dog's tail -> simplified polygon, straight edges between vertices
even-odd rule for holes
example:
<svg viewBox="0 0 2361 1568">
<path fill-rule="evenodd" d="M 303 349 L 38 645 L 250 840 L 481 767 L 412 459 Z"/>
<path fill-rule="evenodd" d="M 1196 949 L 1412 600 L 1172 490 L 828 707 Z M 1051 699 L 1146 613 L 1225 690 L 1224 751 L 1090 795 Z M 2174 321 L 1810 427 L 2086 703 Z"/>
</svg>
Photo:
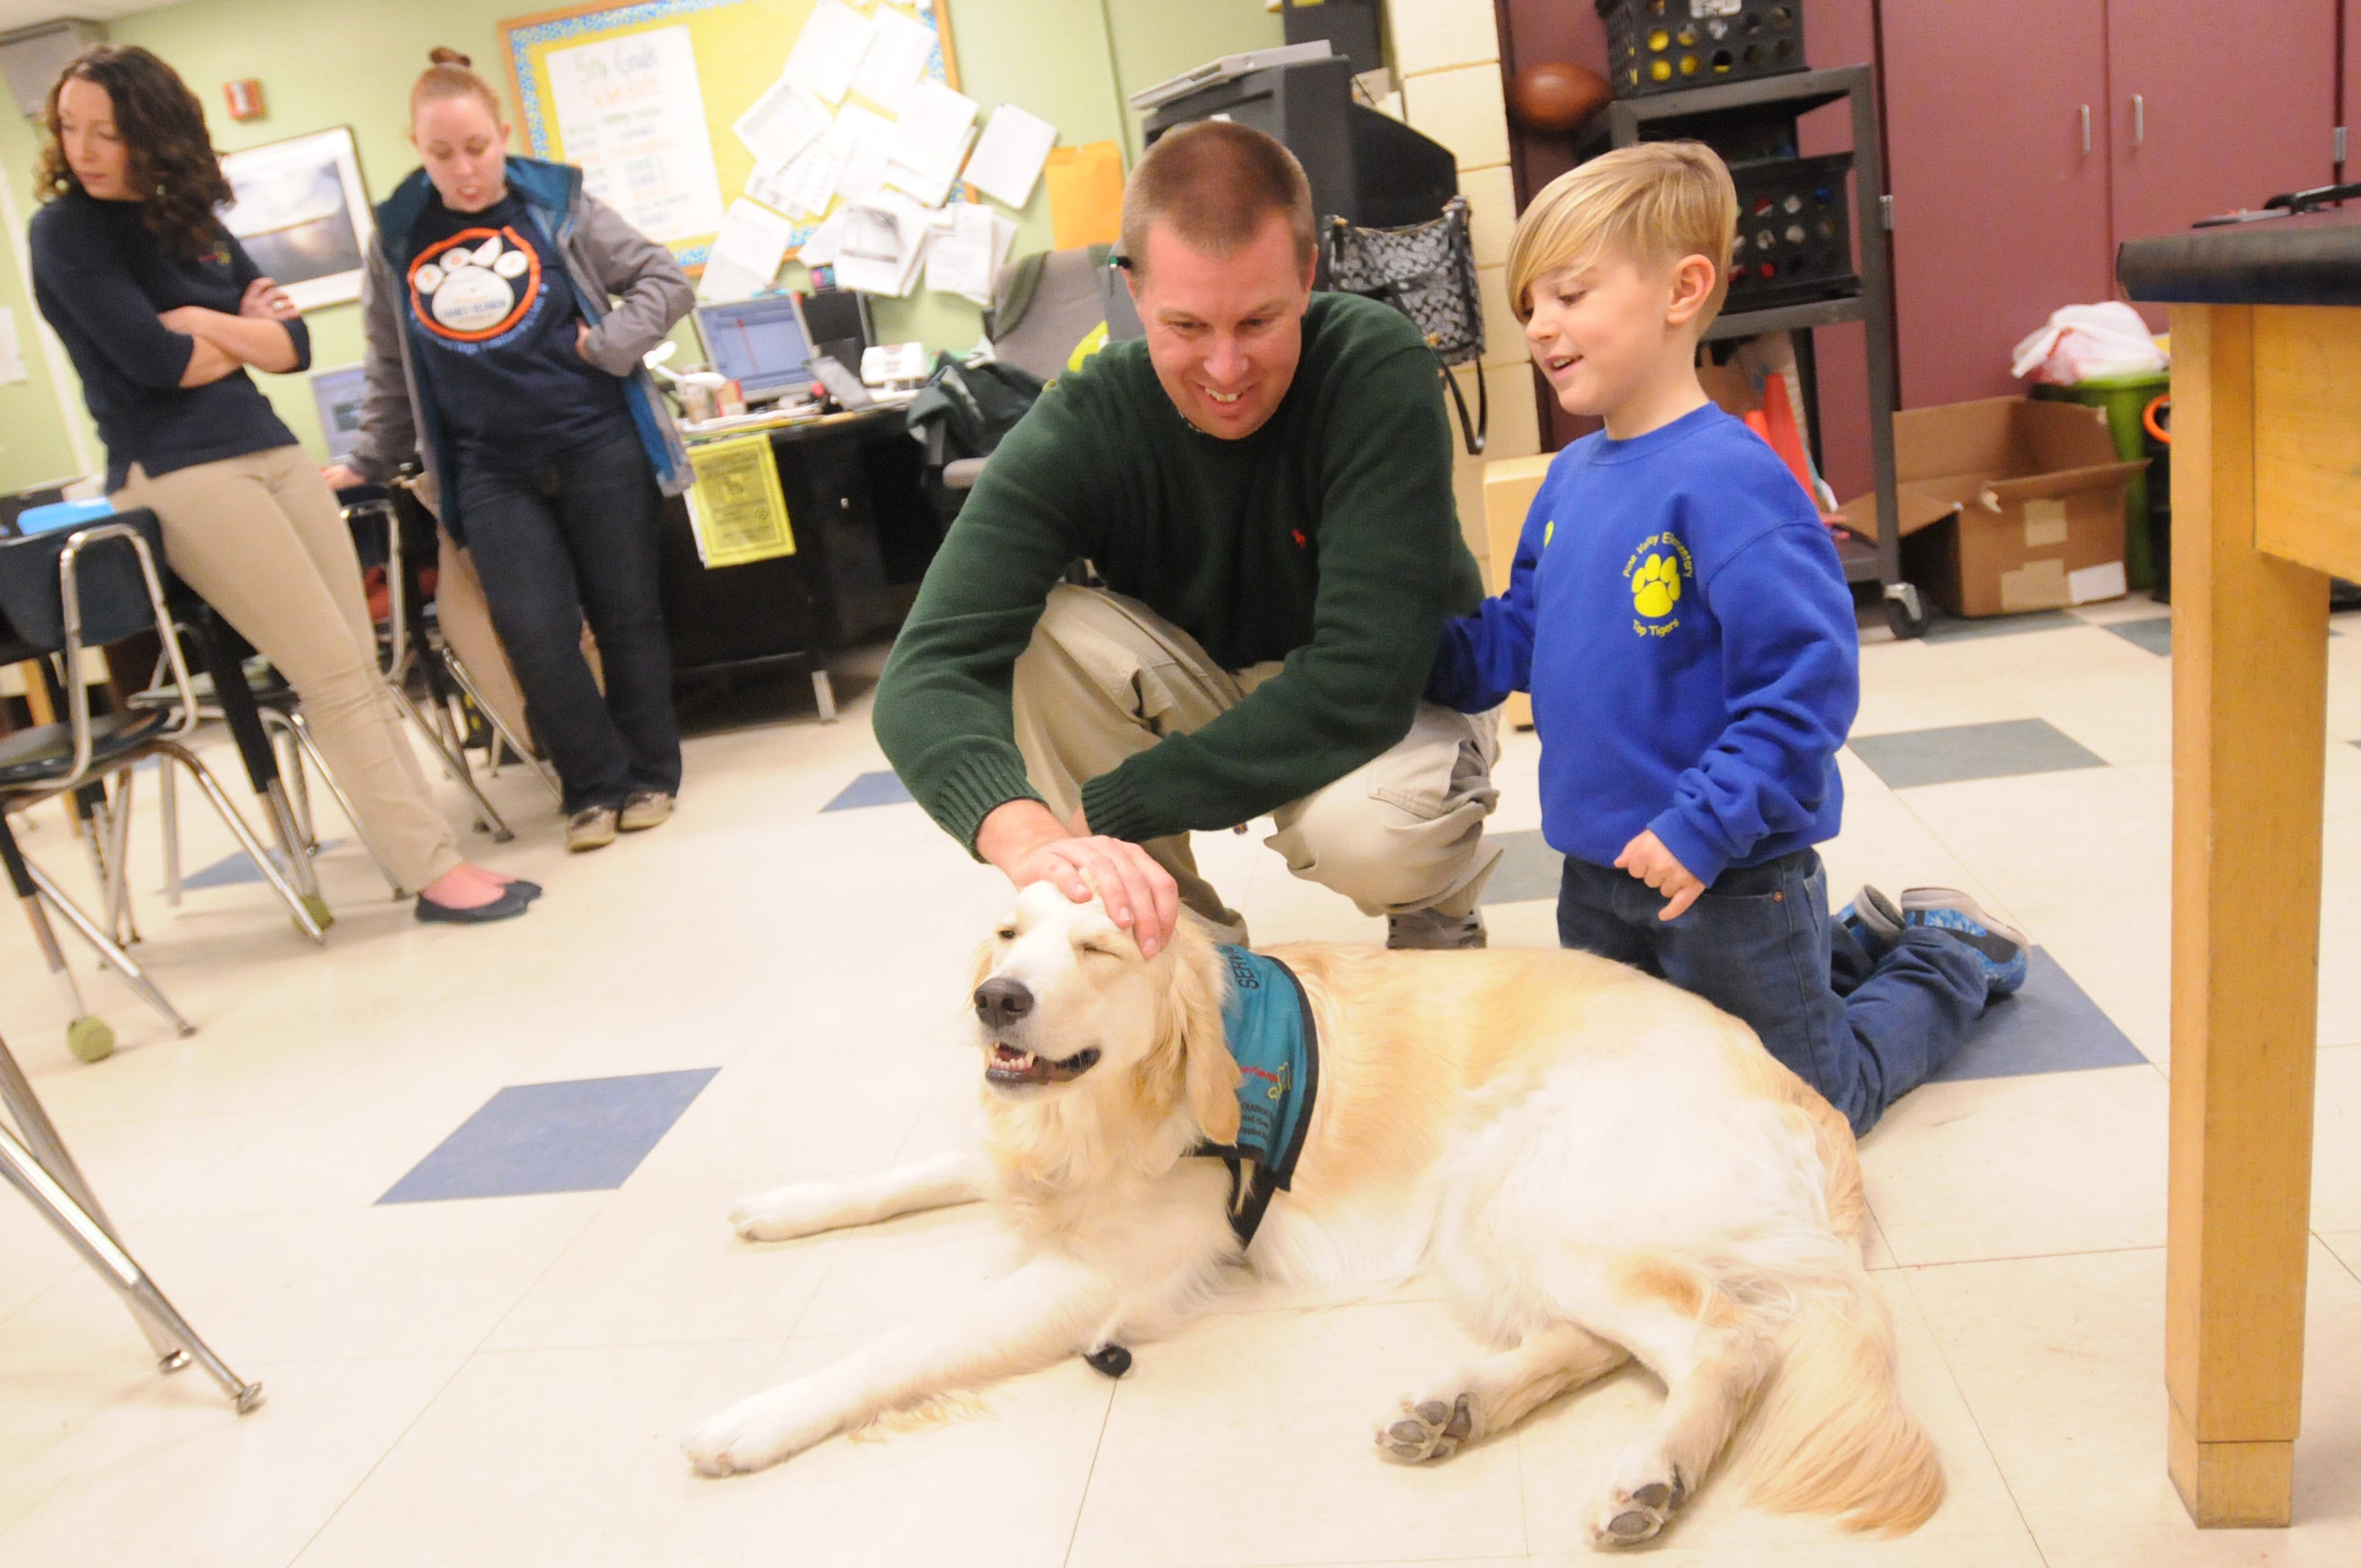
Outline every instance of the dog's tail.
<svg viewBox="0 0 2361 1568">
<path fill-rule="evenodd" d="M 1796 1290 L 1794 1314 L 1782 1328 L 1779 1362 L 1760 1394 L 1737 1461 L 1749 1484 L 1750 1502 L 1770 1510 L 1829 1516 L 1849 1530 L 1901 1535 L 1923 1524 L 1942 1503 L 1947 1486 L 1940 1459 L 1929 1437 L 1902 1401 L 1891 1321 L 1865 1272 L 1850 1260 Z"/>
</svg>

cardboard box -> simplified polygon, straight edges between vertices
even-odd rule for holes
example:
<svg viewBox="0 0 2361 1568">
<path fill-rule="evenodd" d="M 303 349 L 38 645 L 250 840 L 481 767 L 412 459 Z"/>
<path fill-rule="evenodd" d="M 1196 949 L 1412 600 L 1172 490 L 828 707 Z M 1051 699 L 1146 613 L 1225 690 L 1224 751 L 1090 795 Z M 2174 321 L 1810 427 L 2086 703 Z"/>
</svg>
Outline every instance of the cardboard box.
<svg viewBox="0 0 2361 1568">
<path fill-rule="evenodd" d="M 1898 412 L 1894 420 L 1904 576 L 1949 613 L 1970 618 L 2058 609 L 2125 594 L 2124 497 L 2146 462 L 2118 460 L 2103 410 L 2077 404 L 2001 398 Z M 1842 519 L 1852 531 L 1874 540 L 1884 526 L 1872 494 L 1846 502 Z"/>
</svg>

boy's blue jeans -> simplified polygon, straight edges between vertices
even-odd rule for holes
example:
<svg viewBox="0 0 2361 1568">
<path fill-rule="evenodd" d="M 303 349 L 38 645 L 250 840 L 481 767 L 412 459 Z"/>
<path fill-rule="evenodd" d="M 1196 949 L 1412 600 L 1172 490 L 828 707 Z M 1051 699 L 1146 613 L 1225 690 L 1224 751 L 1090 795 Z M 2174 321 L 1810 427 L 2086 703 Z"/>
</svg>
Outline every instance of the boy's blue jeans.
<svg viewBox="0 0 2361 1568">
<path fill-rule="evenodd" d="M 1949 1059 L 1985 1005 L 1986 985 L 1976 959 L 1964 944 L 1932 929 L 1911 929 L 1893 949 L 1876 959 L 1829 916 L 1824 870 L 1817 852 L 1806 848 L 1762 865 L 1727 870 L 1677 920 L 1659 921 L 1666 899 L 1627 872 L 1566 857 L 1556 915 L 1561 943 L 1633 965 L 1710 1001 L 1753 1027 L 1772 1055 L 1817 1090 L 1845 1115 L 1857 1135 L 1869 1131 L 1887 1107 Z"/>
</svg>

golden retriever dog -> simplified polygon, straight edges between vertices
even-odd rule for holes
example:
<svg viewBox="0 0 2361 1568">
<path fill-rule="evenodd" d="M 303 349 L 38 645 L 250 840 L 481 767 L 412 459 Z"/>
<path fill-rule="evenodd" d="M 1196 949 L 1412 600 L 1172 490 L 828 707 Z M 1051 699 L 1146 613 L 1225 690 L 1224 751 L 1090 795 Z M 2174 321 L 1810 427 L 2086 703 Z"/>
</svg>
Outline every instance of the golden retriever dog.
<svg viewBox="0 0 2361 1568">
<path fill-rule="evenodd" d="M 1925 1522 L 1945 1493 L 1938 1454 L 1899 1398 L 1891 1324 L 1860 1258 L 1864 1206 L 1848 1125 L 1729 1014 L 1635 970 L 1572 950 L 1411 952 L 1309 944 L 1270 949 L 1301 981 L 1316 1027 L 1321 1068 L 1301 1162 L 1243 1253 L 1231 1222 L 1232 1170 L 1196 1150 L 1237 1137 L 1239 1074 L 1223 1028 L 1228 963 L 1192 927 L 1148 960 L 1097 904 L 1076 905 L 1046 883 L 1025 889 L 979 958 L 972 1030 L 983 1069 L 984 1147 L 871 1176 L 793 1185 L 744 1201 L 730 1216 L 744 1238 L 785 1239 L 969 1201 L 988 1201 L 1020 1240 L 1024 1260 L 975 1299 L 880 1337 L 831 1366 L 723 1409 L 686 1440 L 695 1466 L 712 1475 L 759 1469 L 888 1413 L 1104 1347 L 1166 1333 L 1246 1268 L 1280 1285 L 1378 1289 L 1432 1268 L 1489 1354 L 1414 1387 L 1377 1426 L 1376 1456 L 1399 1463 L 1439 1462 L 1635 1357 L 1665 1386 L 1663 1410 L 1616 1459 L 1589 1518 L 1597 1544 L 1622 1548 L 1655 1538 L 1730 1447 L 1754 1505 L 1896 1533 Z"/>
</svg>

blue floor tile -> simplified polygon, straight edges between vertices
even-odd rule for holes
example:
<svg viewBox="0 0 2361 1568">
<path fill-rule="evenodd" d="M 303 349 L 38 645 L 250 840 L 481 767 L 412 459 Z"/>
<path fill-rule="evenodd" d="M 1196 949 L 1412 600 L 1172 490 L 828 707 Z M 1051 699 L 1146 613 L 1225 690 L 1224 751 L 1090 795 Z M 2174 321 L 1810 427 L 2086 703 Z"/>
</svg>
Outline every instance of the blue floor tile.
<svg viewBox="0 0 2361 1568">
<path fill-rule="evenodd" d="M 184 874 L 182 881 L 183 890 L 199 890 L 264 882 L 261 871 L 242 850 L 194 872 Z M 341 845 L 342 839 L 332 839 L 322 842 L 320 852 L 324 855 Z M 274 850 L 269 851 L 277 858 L 279 852 Z"/>
<path fill-rule="evenodd" d="M 2043 719 L 2032 718 L 1851 737 L 1850 743 L 1855 753 L 1892 788 L 1898 788 L 2105 766 L 2105 761 Z"/>
<path fill-rule="evenodd" d="M 820 809 L 826 812 L 909 803 L 913 799 L 896 774 L 890 771 L 878 771 L 862 773 Z"/>
<path fill-rule="evenodd" d="M 1487 841 L 1499 845 L 1504 851 L 1485 887 L 1480 902 L 1488 905 L 1543 899 L 1555 900 L 1561 884 L 1565 857 L 1547 845 L 1540 830 L 1487 833 Z"/>
<path fill-rule="evenodd" d="M 1937 1081 L 2020 1076 L 2146 1063 L 2147 1058 L 2048 952 L 2037 948 L 2029 956 L 2029 979 L 2016 994 L 1991 1005 L 1957 1055 L 1932 1077 Z"/>
<path fill-rule="evenodd" d="M 702 1069 L 639 1075 L 514 1086 L 502 1089 L 378 1201 L 383 1204 L 554 1192 L 610 1190 L 620 1186 L 719 1069 Z"/>
<path fill-rule="evenodd" d="M 2169 656 L 2171 651 L 2171 617 L 2164 616 L 2103 623 L 2102 629 L 2136 644 L 2158 656 Z"/>
</svg>

